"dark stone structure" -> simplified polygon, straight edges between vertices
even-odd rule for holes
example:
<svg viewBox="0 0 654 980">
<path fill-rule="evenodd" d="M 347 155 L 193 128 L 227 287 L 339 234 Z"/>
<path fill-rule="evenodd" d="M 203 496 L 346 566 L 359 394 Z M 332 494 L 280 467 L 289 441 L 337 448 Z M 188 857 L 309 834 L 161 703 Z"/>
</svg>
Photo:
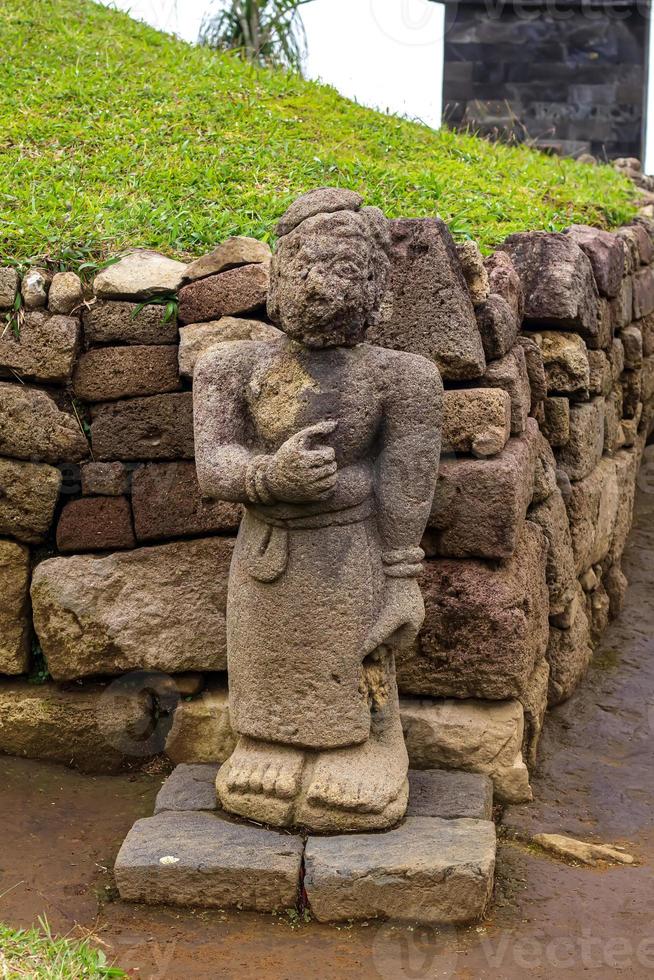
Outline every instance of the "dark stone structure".
<svg viewBox="0 0 654 980">
<path fill-rule="evenodd" d="M 470 129 L 484 135 L 532 142 L 570 156 L 589 152 L 599 157 L 642 156 L 647 77 L 649 0 L 640 3 L 570 0 L 446 0 L 444 79 L 444 120 L 456 129 Z"/>
</svg>

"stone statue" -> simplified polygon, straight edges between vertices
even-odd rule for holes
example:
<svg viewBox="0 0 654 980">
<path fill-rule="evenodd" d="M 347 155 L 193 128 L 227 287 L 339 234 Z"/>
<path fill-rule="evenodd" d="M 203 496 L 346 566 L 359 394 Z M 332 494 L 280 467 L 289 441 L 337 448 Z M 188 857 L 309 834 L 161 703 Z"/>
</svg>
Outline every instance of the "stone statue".
<svg viewBox="0 0 654 980">
<path fill-rule="evenodd" d="M 277 340 L 221 343 L 204 354 L 195 371 L 196 462 L 200 484 L 206 496 L 246 504 L 231 568 L 227 616 L 230 713 L 239 743 L 218 774 L 217 790 L 223 809 L 267 824 L 300 826 L 326 832 L 389 828 L 406 813 L 408 763 L 399 714 L 393 650 L 414 641 L 425 614 L 417 578 L 424 555 L 419 546 L 430 511 L 439 463 L 442 387 L 435 364 L 419 356 L 364 344 L 366 331 L 378 316 L 389 272 L 387 221 L 378 209 L 362 207 L 362 197 L 348 190 L 322 189 L 299 197 L 279 223 L 280 238 L 272 261 L 268 316 L 286 334 Z"/>
</svg>

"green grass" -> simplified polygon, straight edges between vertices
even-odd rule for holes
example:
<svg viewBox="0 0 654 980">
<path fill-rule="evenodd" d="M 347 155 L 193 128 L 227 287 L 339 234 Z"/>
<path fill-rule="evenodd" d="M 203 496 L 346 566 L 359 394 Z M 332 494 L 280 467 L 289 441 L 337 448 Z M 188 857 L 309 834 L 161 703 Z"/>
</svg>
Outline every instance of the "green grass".
<svg viewBox="0 0 654 980">
<path fill-rule="evenodd" d="M 269 237 L 275 219 L 298 193 L 327 183 L 356 188 L 391 217 L 441 214 L 458 237 L 473 236 L 487 249 L 511 232 L 531 228 L 557 230 L 576 220 L 607 227 L 627 220 L 633 212 L 633 192 L 627 181 L 607 167 L 591 167 L 446 131 L 435 132 L 418 124 L 367 110 L 340 97 L 334 90 L 282 72 L 253 69 L 233 57 L 193 47 L 88 0 L 0 0 L 0 258 L 19 262 L 44 253 L 71 263 L 99 260 L 127 246 L 145 245 L 178 255 L 197 255 L 234 232 Z"/>
<path fill-rule="evenodd" d="M 92 946 L 88 942 L 54 938 L 46 922 L 41 922 L 41 929 L 15 930 L 0 924 L 0 976 L 5 980 L 21 980 L 26 977 L 32 980 L 104 980 L 108 978 L 122 978 L 128 976 L 121 969 L 110 966 L 103 951 Z"/>
</svg>

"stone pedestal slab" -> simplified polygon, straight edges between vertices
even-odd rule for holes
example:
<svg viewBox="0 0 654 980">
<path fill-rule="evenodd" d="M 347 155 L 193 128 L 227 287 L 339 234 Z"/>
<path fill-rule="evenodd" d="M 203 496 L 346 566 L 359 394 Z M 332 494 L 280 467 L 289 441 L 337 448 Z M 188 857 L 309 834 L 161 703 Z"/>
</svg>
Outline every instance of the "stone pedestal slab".
<svg viewBox="0 0 654 980">
<path fill-rule="evenodd" d="M 116 881 L 121 897 L 128 901 L 181 906 L 199 906 L 213 908 L 238 908 L 267 912 L 296 906 L 303 850 L 302 838 L 250 825 L 232 823 L 213 813 L 187 811 L 179 812 L 168 811 L 136 822 L 123 844 L 115 864 Z"/>
<path fill-rule="evenodd" d="M 492 781 L 485 775 L 438 770 L 409 772 L 410 800 L 405 822 L 389 832 L 303 838 L 232 820 L 219 811 L 214 787 L 219 765 L 182 765 L 166 780 L 156 800 L 154 817 L 137 821 L 124 842 L 115 865 L 116 882 L 123 900 L 155 904 L 245 909 L 268 912 L 297 906 L 303 874 L 307 905 L 319 922 L 378 917 L 430 923 L 461 923 L 482 917 L 492 894 L 496 843 L 492 812 Z"/>
</svg>

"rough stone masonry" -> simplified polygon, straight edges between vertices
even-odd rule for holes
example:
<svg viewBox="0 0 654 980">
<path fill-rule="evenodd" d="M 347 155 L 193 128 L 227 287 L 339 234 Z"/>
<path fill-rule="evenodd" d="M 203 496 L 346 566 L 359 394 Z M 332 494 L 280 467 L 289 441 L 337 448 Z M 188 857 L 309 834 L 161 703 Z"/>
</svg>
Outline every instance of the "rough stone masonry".
<svg viewBox="0 0 654 980">
<path fill-rule="evenodd" d="M 86 769 L 114 770 L 160 751 L 176 762 L 222 763 L 233 751 L 226 673 L 226 602 L 228 569 L 240 514 L 239 505 L 218 505 L 204 497 L 194 472 L 193 373 L 203 351 L 244 339 L 276 344 L 280 336 L 267 317 L 271 252 L 264 243 L 233 238 L 190 265 L 142 249 L 123 257 L 90 282 L 45 268 L 0 269 L 0 577 L 0 751 L 56 760 Z M 437 366 L 444 380 L 444 444 L 437 486 L 422 546 L 427 555 L 422 583 L 427 616 L 418 637 L 398 659 L 399 710 L 410 763 L 414 769 L 442 768 L 488 774 L 498 800 L 525 801 L 547 707 L 568 698 L 580 683 L 607 620 L 618 614 L 627 585 L 620 563 L 630 526 L 635 482 L 654 419 L 654 256 L 652 223 L 643 218 L 615 232 L 575 226 L 560 234 L 526 229 L 483 258 L 472 243 L 458 249 L 445 225 L 434 218 L 391 221 L 389 286 L 370 342 L 425 357 Z M 41 685 L 27 684 L 28 673 L 43 675 L 43 657 L 51 678 Z M 284 416 L 270 387 L 271 426 Z M 165 315 L 171 299 L 179 300 L 177 317 Z"/>
</svg>

